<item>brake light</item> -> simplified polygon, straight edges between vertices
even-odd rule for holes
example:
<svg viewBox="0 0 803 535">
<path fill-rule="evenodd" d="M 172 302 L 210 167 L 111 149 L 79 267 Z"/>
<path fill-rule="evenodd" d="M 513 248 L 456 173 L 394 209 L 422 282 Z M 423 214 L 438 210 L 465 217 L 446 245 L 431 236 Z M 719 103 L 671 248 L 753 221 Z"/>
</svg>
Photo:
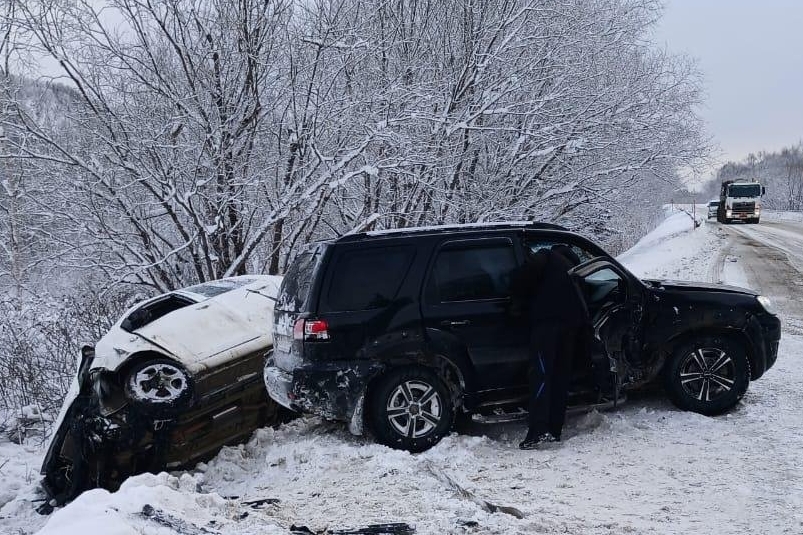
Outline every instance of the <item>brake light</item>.
<svg viewBox="0 0 803 535">
<path fill-rule="evenodd" d="M 327 322 L 323 320 L 311 320 L 299 319 L 294 323 L 293 334 L 293 340 L 325 340 L 329 339 L 328 328 Z"/>
<path fill-rule="evenodd" d="M 323 320 L 313 320 L 311 321 L 305 321 L 304 328 L 305 340 L 324 340 L 329 339 L 328 328 L 327 322 Z"/>
</svg>

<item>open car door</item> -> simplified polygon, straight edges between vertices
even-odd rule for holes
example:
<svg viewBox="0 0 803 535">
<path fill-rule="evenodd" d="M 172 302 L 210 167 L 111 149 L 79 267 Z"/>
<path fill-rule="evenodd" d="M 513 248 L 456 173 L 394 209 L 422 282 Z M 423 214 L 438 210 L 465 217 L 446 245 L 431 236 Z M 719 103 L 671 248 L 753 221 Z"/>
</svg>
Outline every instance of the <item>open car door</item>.
<svg viewBox="0 0 803 535">
<path fill-rule="evenodd" d="M 613 388 L 617 400 L 622 385 L 637 379 L 640 375 L 641 361 L 642 317 L 644 293 L 642 285 L 620 266 L 603 257 L 598 257 L 578 265 L 569 272 L 586 302 L 592 322 L 595 337 L 598 342 L 597 347 L 602 349 L 609 360 L 610 371 L 613 375 Z"/>
</svg>

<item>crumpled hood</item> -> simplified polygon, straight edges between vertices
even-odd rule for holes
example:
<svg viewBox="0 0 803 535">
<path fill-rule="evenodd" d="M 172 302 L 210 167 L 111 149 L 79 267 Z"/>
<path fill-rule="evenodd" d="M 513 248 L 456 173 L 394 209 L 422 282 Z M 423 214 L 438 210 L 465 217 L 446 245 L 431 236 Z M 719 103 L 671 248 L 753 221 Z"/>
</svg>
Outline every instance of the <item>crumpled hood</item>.
<svg viewBox="0 0 803 535">
<path fill-rule="evenodd" d="M 755 296 L 759 293 L 750 289 L 735 286 L 702 282 L 679 281 L 667 280 L 646 279 L 644 281 L 667 290 L 678 291 L 711 291 Z"/>
<path fill-rule="evenodd" d="M 251 275 L 255 282 L 181 308 L 146 324 L 132 332 L 121 329 L 122 317 L 95 346 L 95 358 L 91 369 L 117 370 L 133 353 L 155 351 L 181 362 L 190 373 L 196 373 L 241 355 L 272 345 L 273 301 L 281 281 L 280 277 Z M 134 309 L 137 305 L 125 313 L 124 317 Z"/>
<path fill-rule="evenodd" d="M 174 355 L 181 356 L 183 360 L 202 360 L 223 350 L 251 340 L 263 333 L 268 333 L 271 318 L 267 312 L 267 307 L 263 307 L 262 326 L 253 316 L 211 299 L 206 301 L 182 308 L 145 325 L 134 332 L 153 343 L 165 348 Z M 251 301 L 265 298 L 251 297 Z"/>
</svg>

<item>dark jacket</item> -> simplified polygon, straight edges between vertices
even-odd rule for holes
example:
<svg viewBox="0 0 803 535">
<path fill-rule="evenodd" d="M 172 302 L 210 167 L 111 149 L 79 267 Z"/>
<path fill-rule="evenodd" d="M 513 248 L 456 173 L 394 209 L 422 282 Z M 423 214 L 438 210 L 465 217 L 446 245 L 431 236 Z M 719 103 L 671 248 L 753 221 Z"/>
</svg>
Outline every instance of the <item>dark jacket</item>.
<svg viewBox="0 0 803 535">
<path fill-rule="evenodd" d="M 588 324 L 590 320 L 585 301 L 568 273 L 574 266 L 565 256 L 554 250 L 542 249 L 530 257 L 514 279 L 513 289 L 518 301 L 524 307 L 532 324 L 539 324 L 547 322 L 559 322 L 570 326 L 577 327 Z"/>
</svg>

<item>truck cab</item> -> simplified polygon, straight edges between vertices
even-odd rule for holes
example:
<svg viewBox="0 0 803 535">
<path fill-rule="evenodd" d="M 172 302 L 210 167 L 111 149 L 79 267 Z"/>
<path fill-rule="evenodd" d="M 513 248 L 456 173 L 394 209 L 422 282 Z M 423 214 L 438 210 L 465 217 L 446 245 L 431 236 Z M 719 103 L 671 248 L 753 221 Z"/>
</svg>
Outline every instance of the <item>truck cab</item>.
<svg viewBox="0 0 803 535">
<path fill-rule="evenodd" d="M 765 193 L 765 187 L 758 182 L 748 181 L 735 181 L 730 180 L 722 182 L 717 218 L 718 222 L 727 224 L 737 220 L 755 224 L 759 223 L 761 211 L 761 198 Z"/>
</svg>

